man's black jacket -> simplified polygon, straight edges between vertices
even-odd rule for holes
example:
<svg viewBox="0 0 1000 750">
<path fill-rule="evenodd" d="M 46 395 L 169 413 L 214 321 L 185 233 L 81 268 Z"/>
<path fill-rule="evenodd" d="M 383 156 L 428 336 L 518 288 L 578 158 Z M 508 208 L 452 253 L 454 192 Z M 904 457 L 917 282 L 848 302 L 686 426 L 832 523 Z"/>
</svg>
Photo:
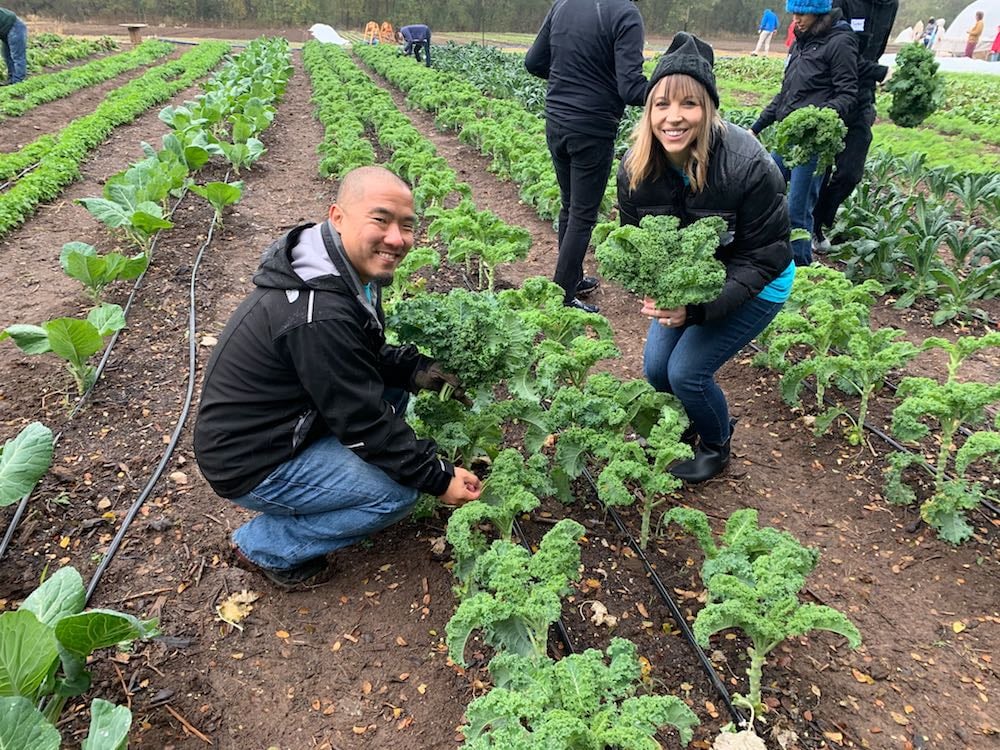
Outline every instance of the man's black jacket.
<svg viewBox="0 0 1000 750">
<path fill-rule="evenodd" d="M 640 183 L 634 192 L 629 191 L 627 173 L 624 166 L 620 167 L 617 179 L 621 225 L 636 225 L 647 215 L 669 215 L 678 217 L 682 227 L 708 216 L 719 216 L 726 220 L 732 241 L 716 250 L 716 256 L 726 267 L 726 281 L 719 297 L 712 302 L 687 306 L 688 320 L 694 324 L 725 317 L 757 294 L 787 268 L 793 257 L 789 242 L 790 227 L 784 180 L 776 165 L 757 140 L 742 128 L 727 122 L 715 137 L 710 152 L 706 187 L 696 194 L 686 187 L 680 174 L 672 168 L 663 168 L 658 176 Z"/>
<path fill-rule="evenodd" d="M 596 136 L 611 137 L 615 135 L 626 104 L 639 106 L 644 103 L 647 82 L 642 72 L 644 36 L 641 15 L 631 0 L 555 0 L 525 58 L 526 69 L 535 76 L 548 80 L 546 99 L 546 117 L 574 131 Z"/>
<path fill-rule="evenodd" d="M 412 346 L 396 347 L 385 344 L 384 323 L 377 287 L 370 303 L 358 278 L 346 258 L 338 233 L 328 224 L 298 226 L 267 249 L 253 280 L 257 287 L 232 315 L 212 354 L 206 372 L 194 438 L 195 451 L 201 471 L 218 495 L 234 499 L 253 489 L 276 468 L 319 438 L 331 434 L 367 462 L 379 467 L 398 482 L 436 496 L 445 492 L 455 469 L 438 458 L 432 441 L 418 440 L 404 419 L 382 398 L 385 387 L 410 389 L 414 370 L 430 362 Z"/>
</svg>

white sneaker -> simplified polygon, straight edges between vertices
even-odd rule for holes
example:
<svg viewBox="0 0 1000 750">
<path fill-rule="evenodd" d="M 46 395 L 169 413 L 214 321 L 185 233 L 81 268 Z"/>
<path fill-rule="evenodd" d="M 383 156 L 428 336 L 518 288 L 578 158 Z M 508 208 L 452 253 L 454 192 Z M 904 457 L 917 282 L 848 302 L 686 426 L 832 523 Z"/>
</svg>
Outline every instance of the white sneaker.
<svg viewBox="0 0 1000 750">
<path fill-rule="evenodd" d="M 813 252 L 821 254 L 828 253 L 832 247 L 830 240 L 826 238 L 820 240 L 813 236 L 811 243 Z"/>
</svg>

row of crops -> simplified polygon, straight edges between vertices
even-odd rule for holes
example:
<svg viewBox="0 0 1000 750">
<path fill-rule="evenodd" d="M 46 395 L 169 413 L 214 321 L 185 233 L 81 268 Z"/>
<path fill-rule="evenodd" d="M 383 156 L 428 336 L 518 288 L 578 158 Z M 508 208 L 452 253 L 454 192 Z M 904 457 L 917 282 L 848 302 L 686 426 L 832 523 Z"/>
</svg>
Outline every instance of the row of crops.
<svg viewBox="0 0 1000 750">
<path fill-rule="evenodd" d="M 201 172 L 209 167 L 238 172 L 247 169 L 266 151 L 257 136 L 271 123 L 291 72 L 289 44 L 283 39 L 261 40 L 251 43 L 239 57 L 228 60 L 202 88 L 204 92 L 189 102 L 161 110 L 159 118 L 171 127 L 158 149 L 143 143 L 144 158 L 106 180 L 102 196 L 79 200 L 91 215 L 138 251 L 135 255 L 118 252 L 99 253 L 92 245 L 72 241 L 63 246 L 59 261 L 66 274 L 80 282 L 92 307 L 84 317 L 62 317 L 40 323 L 7 326 L 0 339 L 11 338 L 25 353 L 61 357 L 75 383 L 82 403 L 100 374 L 91 359 L 105 348 L 106 340 L 126 327 L 126 308 L 103 301 L 104 289 L 115 282 L 140 278 L 152 261 L 153 238 L 172 227 L 169 202 L 180 200 L 189 192 L 208 201 L 214 210 L 213 227 L 221 225 L 222 210 L 241 199 L 242 182 L 199 180 Z M 0 696 L 0 744 L 7 747 L 57 750 L 63 744 L 58 727 L 68 700 L 89 690 L 91 680 L 87 662 L 93 651 L 157 636 L 157 620 L 145 620 L 111 609 L 84 609 L 116 547 L 106 551 L 104 564 L 86 589 L 79 573 L 72 567 L 59 568 L 14 610 L 0 614 L 0 637 L 5 645 L 2 661 L 5 677 Z M 55 443 L 51 431 L 36 421 L 7 443 L 0 457 L 0 504 L 26 503 L 35 484 L 49 470 Z M 127 746 L 133 716 L 129 708 L 96 698 L 90 706 L 91 724 L 81 746 L 87 750 L 114 750 Z M 190 60 L 192 81 L 216 65 L 227 49 L 213 44 Z"/>
<path fill-rule="evenodd" d="M 448 525 L 459 606 L 446 628 L 450 657 L 465 666 L 468 641 L 475 633 L 494 655 L 489 667 L 494 687 L 466 708 L 465 748 L 513 747 L 534 740 L 564 744 L 573 736 L 590 746 L 649 748 L 658 729 L 670 724 L 686 744 L 699 719 L 677 696 L 644 694 L 636 645 L 617 638 L 607 648 L 550 659 L 548 632 L 563 610 L 561 601 L 579 576 L 581 524 L 568 518 L 559 521 L 530 551 L 515 542 L 515 519 L 556 495 L 571 502 L 573 482 L 592 469 L 599 499 L 610 506 L 638 506 L 640 546 L 649 544 L 653 514 L 680 485 L 665 467 L 692 452 L 679 438 L 688 421 L 677 401 L 642 382 L 589 372 L 601 360 L 618 355 L 607 320 L 563 305 L 561 289 L 545 279 L 528 279 L 520 289 L 492 292 L 497 265 L 525 256 L 528 243 L 516 244 L 520 231 L 475 208 L 447 165 L 407 171 L 412 159 L 419 165 L 436 158 L 433 148 L 342 50 L 311 44 L 304 53 L 316 90 L 317 113 L 328 130 L 322 169 L 334 173 L 375 161 L 359 147 L 337 149 L 330 130 L 341 127 L 358 137 L 368 127 L 386 152 L 387 164 L 414 180 L 414 189 L 431 220 L 426 235 L 444 244 L 448 262 L 467 270 L 468 287 L 444 293 L 423 293 L 413 273 L 440 262 L 432 248 L 414 250 L 397 272 L 387 310 L 388 329 L 418 346 L 459 376 L 475 404 L 470 411 L 431 392 L 417 396 L 413 411 L 416 432 L 435 439 L 449 459 L 466 466 L 490 460 L 482 498 L 454 511 Z M 820 628 L 841 633 L 855 646 L 861 641 L 854 626 L 836 609 L 798 602 L 796 594 L 819 558 L 787 533 L 758 525 L 755 510 L 734 513 L 721 540 L 713 540 L 705 514 L 679 507 L 665 515 L 696 536 L 706 553 L 703 581 L 713 596 L 693 625 L 702 646 L 737 617 L 751 642 L 748 693 L 737 702 L 761 712 L 761 673 L 767 654 L 788 636 Z M 503 424 L 527 428 L 519 449 L 510 446 Z M 746 567 L 760 572 L 734 588 L 731 571 Z M 776 596 L 786 602 L 780 615 L 773 610 Z M 495 247 L 509 247 L 510 258 L 498 257 Z M 509 397 L 497 397 L 502 382 Z M 434 204 L 457 201 L 453 209 Z M 423 179 L 431 179 L 430 199 Z"/>
<path fill-rule="evenodd" d="M 117 49 L 118 45 L 111 37 L 105 36 L 95 40 L 81 39 L 48 33 L 30 36 L 26 53 L 29 74 L 33 74 L 46 68 L 53 68 L 87 58 L 105 51 Z M 0 72 L 0 80 L 6 80 L 6 68 Z"/>
</svg>

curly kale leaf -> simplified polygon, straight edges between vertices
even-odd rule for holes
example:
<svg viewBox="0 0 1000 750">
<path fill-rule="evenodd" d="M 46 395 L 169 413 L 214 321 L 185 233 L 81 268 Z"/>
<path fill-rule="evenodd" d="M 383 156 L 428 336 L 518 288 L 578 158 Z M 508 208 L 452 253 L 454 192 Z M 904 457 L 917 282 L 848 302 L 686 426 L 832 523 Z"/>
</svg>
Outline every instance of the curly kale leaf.
<svg viewBox="0 0 1000 750">
<path fill-rule="evenodd" d="M 790 169 L 807 163 L 815 156 L 819 156 L 815 172 L 822 172 L 832 165 L 836 157 L 843 149 L 847 128 L 834 109 L 809 106 L 794 111 L 776 126 L 775 149 L 781 156 L 786 166 Z"/>
<path fill-rule="evenodd" d="M 510 750 L 517 748 L 597 748 L 613 750 L 657 750 L 656 732 L 662 727 L 674 726 L 683 744 L 690 741 L 698 719 L 684 703 L 674 696 L 635 696 L 640 684 L 641 670 L 635 645 L 624 639 L 614 638 L 605 654 L 595 648 L 554 661 L 546 659 L 534 661 L 511 654 L 500 654 L 488 665 L 496 687 L 484 696 L 473 701 L 466 711 L 467 726 L 462 729 L 467 739 L 464 749 L 487 748 Z"/>
<path fill-rule="evenodd" d="M 537 330 L 523 323 L 514 311 L 505 308 L 495 296 L 489 293 L 474 293 L 455 288 L 448 294 L 427 294 L 398 302 L 387 324 L 398 333 L 401 341 L 413 343 L 425 350 L 447 370 L 457 375 L 466 389 L 473 392 L 488 389 L 528 366 L 533 356 L 532 346 Z"/>
<path fill-rule="evenodd" d="M 611 232 L 597 248 L 596 256 L 601 274 L 641 296 L 654 298 L 658 308 L 667 309 L 712 301 L 719 296 L 726 278 L 725 266 L 714 257 L 721 235 L 726 229 L 726 222 L 718 217 L 704 218 L 680 230 L 678 218 L 669 216 L 648 216 L 641 219 L 639 226 L 623 226 Z"/>
<path fill-rule="evenodd" d="M 920 42 L 906 45 L 897 53 L 896 60 L 897 66 L 892 77 L 886 84 L 885 88 L 892 96 L 892 104 L 889 111 L 889 115 L 893 122 L 902 127 L 916 127 L 944 103 L 945 97 L 945 86 L 932 50 L 925 48 Z"/>
</svg>

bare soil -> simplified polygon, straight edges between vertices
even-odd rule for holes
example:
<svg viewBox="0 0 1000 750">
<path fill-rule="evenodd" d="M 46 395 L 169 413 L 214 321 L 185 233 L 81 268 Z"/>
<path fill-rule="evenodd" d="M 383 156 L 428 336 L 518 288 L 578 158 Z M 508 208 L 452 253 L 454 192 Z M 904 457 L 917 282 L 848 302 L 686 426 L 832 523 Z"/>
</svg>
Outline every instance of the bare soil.
<svg viewBox="0 0 1000 750">
<path fill-rule="evenodd" d="M 341 571 L 330 585 L 289 595 L 231 564 L 228 534 L 250 515 L 214 495 L 195 466 L 188 419 L 177 450 L 90 603 L 160 619 L 163 637 L 128 653 L 95 660 L 95 684 L 84 700 L 70 701 L 63 735 L 76 748 L 86 730 L 86 705 L 96 696 L 131 706 L 135 719 L 131 747 L 165 750 L 204 748 L 455 748 L 464 706 L 483 690 L 482 658 L 466 674 L 447 663 L 442 634 L 454 607 L 446 555 L 439 546 L 446 518 L 402 523 L 335 557 Z M 824 553 L 806 596 L 848 612 L 866 639 L 857 652 L 829 634 L 789 641 L 774 652 L 765 670 L 768 746 L 791 748 L 995 748 L 1000 727 L 995 708 L 1000 680 L 994 661 L 1000 628 L 996 535 L 991 518 L 975 513 L 976 538 L 958 549 L 941 543 L 910 510 L 888 506 L 880 495 L 886 448 L 875 443 L 852 449 L 835 437 L 815 438 L 800 416 L 780 401 L 775 375 L 752 367 L 748 351 L 729 362 L 718 376 L 740 421 L 734 439 L 735 460 L 724 477 L 686 491 L 676 500 L 706 511 L 717 523 L 742 506 L 758 508 L 762 522 L 784 528 Z M 90 404 L 72 420 L 67 419 L 68 381 L 58 364 L 0 344 L 0 437 L 7 439 L 32 418 L 63 431 L 51 473 L 44 479 L 0 569 L 0 608 L 12 608 L 33 588 L 47 566 L 74 564 L 87 579 L 170 439 L 186 387 L 188 286 L 192 266 L 210 228 L 211 208 L 189 195 L 175 212 L 175 229 L 162 234 L 125 330 Z M 296 71 L 272 128 L 263 135 L 269 153 L 245 178 L 245 196 L 212 239 L 196 277 L 197 378 L 228 316 L 246 293 L 260 253 L 270 241 L 298 222 L 323 220 L 337 185 L 318 178 L 315 148 L 324 133 L 312 114 L 309 82 L 296 55 Z M 651 663 L 654 688 L 686 698 L 703 721 L 693 746 L 704 749 L 728 717 L 639 565 L 583 484 L 576 506 L 547 505 L 525 524 L 525 536 L 536 542 L 555 518 L 568 513 L 588 525 L 583 576 L 562 613 L 576 647 L 604 646 L 611 634 L 633 638 Z M 0 240 L 0 324 L 35 322 L 85 309 L 81 289 L 58 270 L 59 248 L 69 240 L 83 240 L 108 250 L 117 244 L 72 199 L 100 193 L 102 181 L 140 156 L 138 141 L 156 142 L 165 130 L 154 110 L 116 132 L 86 165 L 83 178 L 21 228 Z M 408 109 L 397 94 L 397 103 L 471 187 L 476 204 L 530 230 L 534 243 L 527 261 L 499 272 L 503 284 L 552 271 L 556 252 L 554 229 L 517 200 L 517 189 L 486 172 L 487 161 L 449 134 L 436 133 L 429 116 Z M 670 531 L 652 542 L 649 555 L 688 619 L 698 610 L 700 556 L 693 542 Z M 624 356 L 606 367 L 621 377 L 640 377 L 645 327 L 636 298 L 607 283 L 593 298 L 611 321 Z M 745 688 L 743 643 L 720 637 L 710 653 L 718 672 L 732 691 Z M 244 589 L 261 594 L 241 631 L 218 620 L 215 606 Z M 902 326 L 913 336 L 927 335 L 921 323 L 885 307 L 878 322 Z M 613 632 L 588 620 L 594 599 L 621 619 Z M 47 133 L 54 109 L 17 118 Z M 996 359 L 980 362 L 984 377 L 996 374 Z M 115 289 L 111 301 L 123 302 L 128 290 Z M 0 147 L 10 150 L 5 122 Z M 668 733 L 663 747 L 678 746 Z"/>
</svg>

